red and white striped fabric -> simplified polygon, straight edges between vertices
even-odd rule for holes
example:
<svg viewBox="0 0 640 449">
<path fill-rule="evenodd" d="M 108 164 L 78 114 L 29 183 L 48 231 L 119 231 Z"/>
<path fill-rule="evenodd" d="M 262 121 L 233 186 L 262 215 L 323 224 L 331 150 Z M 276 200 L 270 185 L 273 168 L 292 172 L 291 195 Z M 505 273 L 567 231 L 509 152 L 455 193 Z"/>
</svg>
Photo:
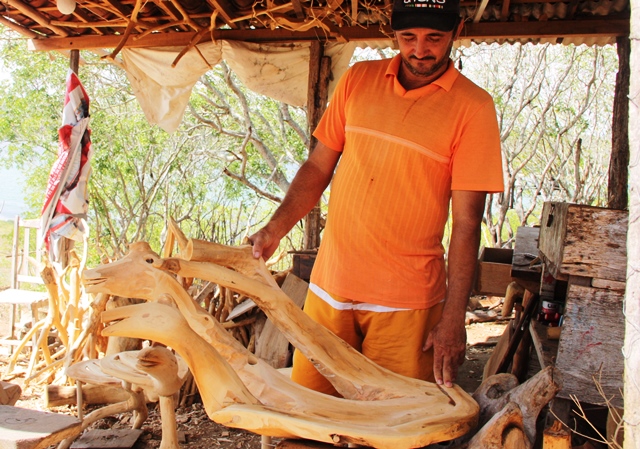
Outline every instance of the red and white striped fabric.
<svg viewBox="0 0 640 449">
<path fill-rule="evenodd" d="M 52 261 L 60 261 L 63 245 L 63 238 L 81 242 L 87 230 L 84 222 L 88 211 L 87 181 L 90 174 L 90 160 L 92 153 L 89 125 L 89 98 L 76 74 L 69 69 L 66 84 L 62 124 L 59 131 L 58 157 L 51 170 L 42 211 L 42 235 Z"/>
</svg>

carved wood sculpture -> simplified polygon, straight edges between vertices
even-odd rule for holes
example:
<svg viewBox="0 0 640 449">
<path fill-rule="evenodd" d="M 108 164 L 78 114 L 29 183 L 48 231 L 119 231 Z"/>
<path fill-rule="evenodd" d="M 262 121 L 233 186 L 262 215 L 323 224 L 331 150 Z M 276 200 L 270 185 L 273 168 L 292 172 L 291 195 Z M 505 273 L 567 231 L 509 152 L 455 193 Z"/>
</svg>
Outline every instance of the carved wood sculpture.
<svg viewBox="0 0 640 449">
<path fill-rule="evenodd" d="M 353 443 L 380 448 L 398 449 L 418 447 L 459 437 L 475 426 L 479 409 L 477 403 L 458 386 L 444 390 L 435 384 L 404 377 L 376 365 L 336 336 L 310 319 L 278 288 L 261 260 L 253 259 L 250 247 L 233 248 L 212 244 L 203 252 L 195 251 L 202 243 L 191 241 L 195 253 L 216 263 L 159 258 L 146 243 L 134 244 L 125 259 L 84 272 L 85 287 L 88 293 L 101 292 L 156 301 L 107 311 L 102 315 L 105 322 L 122 320 L 104 329 L 103 334 L 150 339 L 168 345 L 184 358 L 193 374 L 209 417 L 219 423 L 269 436 L 308 439 L 332 443 Z M 209 314 L 196 304 L 175 279 L 174 273 L 186 278 L 198 278 L 217 283 L 252 298 L 295 346 L 305 354 L 334 385 L 344 398 L 324 395 L 299 386 L 243 347 Z M 217 264 L 232 266 L 234 271 Z"/>
<path fill-rule="evenodd" d="M 88 360 L 72 366 L 68 370 L 68 376 L 84 382 L 104 385 L 122 382 L 130 396 L 123 402 L 108 405 L 89 414 L 83 420 L 80 432 L 97 420 L 107 416 L 128 411 L 134 411 L 133 429 L 139 429 L 147 418 L 146 400 L 159 401 L 161 414 L 162 432 L 161 449 L 179 449 L 175 415 L 175 398 L 188 374 L 188 368 L 185 362 L 163 346 L 153 346 L 137 351 L 129 351 L 111 355 L 99 360 Z M 57 449 L 67 449 L 78 435 L 74 435 L 61 443 Z"/>
</svg>

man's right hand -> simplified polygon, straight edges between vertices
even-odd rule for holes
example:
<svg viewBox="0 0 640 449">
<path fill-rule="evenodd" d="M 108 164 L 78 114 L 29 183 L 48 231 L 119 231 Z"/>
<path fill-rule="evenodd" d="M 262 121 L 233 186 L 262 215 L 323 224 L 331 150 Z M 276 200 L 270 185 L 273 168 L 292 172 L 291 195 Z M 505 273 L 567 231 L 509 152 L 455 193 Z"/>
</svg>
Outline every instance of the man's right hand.
<svg viewBox="0 0 640 449">
<path fill-rule="evenodd" d="M 253 257 L 257 259 L 262 258 L 266 261 L 274 254 L 278 247 L 280 242 L 280 238 L 278 238 L 265 227 L 247 238 L 253 246 Z"/>
</svg>

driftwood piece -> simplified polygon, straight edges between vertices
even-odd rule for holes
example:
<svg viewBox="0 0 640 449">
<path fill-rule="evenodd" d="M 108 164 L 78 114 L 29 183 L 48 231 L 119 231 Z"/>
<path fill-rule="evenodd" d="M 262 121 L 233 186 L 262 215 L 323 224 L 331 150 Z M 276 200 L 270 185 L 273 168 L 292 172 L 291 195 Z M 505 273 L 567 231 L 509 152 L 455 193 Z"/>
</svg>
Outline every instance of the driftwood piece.
<svg viewBox="0 0 640 449">
<path fill-rule="evenodd" d="M 523 415 L 519 406 L 514 402 L 510 402 L 491 418 L 486 424 L 470 441 L 468 445 L 468 449 L 530 449 L 532 445 L 524 432 Z"/>
<path fill-rule="evenodd" d="M 154 340 L 170 346 L 185 359 L 194 375 L 208 415 L 216 422 L 270 436 L 304 438 L 331 443 L 353 443 L 391 449 L 417 447 L 461 436 L 476 424 L 478 405 L 458 387 L 444 390 L 434 384 L 404 377 L 379 367 L 322 327 L 311 320 L 276 286 L 271 285 L 270 276 L 263 262 L 253 259 L 249 247 L 229 254 L 241 260 L 233 271 L 211 263 L 189 262 L 178 259 L 161 260 L 146 244 L 135 244 L 126 259 L 85 272 L 85 286 L 90 293 L 100 291 L 150 300 L 171 297 L 180 311 L 163 304 L 151 303 L 125 307 L 104 313 L 104 321 L 124 320 L 105 329 L 106 335 L 126 335 Z M 228 334 L 214 318 L 198 306 L 171 275 L 160 268 L 185 276 L 211 281 L 253 298 L 285 335 L 332 378 L 349 399 L 336 398 L 318 393 L 299 386 L 248 351 Z M 254 280 L 240 273 L 245 269 L 254 275 Z"/>
<path fill-rule="evenodd" d="M 479 422 L 481 426 L 502 409 L 510 402 L 517 403 L 523 417 L 524 427 L 527 436 L 532 443 L 535 441 L 536 431 L 536 421 L 540 411 L 552 400 L 560 389 L 562 384 L 560 372 L 553 367 L 547 367 L 519 386 L 512 387 L 517 384 L 517 379 L 512 374 L 501 374 L 490 377 L 482 383 L 473 396 L 480 406 L 480 415 Z"/>
<path fill-rule="evenodd" d="M 81 385 L 82 393 L 82 402 L 87 405 L 109 404 L 126 401 L 130 394 L 119 385 L 108 385 L 84 384 Z M 43 398 L 45 408 L 57 407 L 65 405 L 77 405 L 77 386 L 48 385 Z"/>
<path fill-rule="evenodd" d="M 103 372 L 123 380 L 152 392 L 159 397 L 162 429 L 162 437 L 160 449 L 179 449 L 175 412 L 175 398 L 185 380 L 187 372 L 186 364 L 179 359 L 167 348 L 159 346 L 145 348 L 139 351 L 126 352 L 101 359 L 100 366 Z"/>
</svg>

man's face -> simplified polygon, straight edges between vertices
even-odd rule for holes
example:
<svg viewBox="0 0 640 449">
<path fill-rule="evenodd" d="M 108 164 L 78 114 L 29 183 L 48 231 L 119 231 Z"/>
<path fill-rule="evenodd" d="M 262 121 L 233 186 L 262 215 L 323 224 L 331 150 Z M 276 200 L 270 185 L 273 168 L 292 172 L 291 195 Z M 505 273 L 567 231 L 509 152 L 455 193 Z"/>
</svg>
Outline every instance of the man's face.
<svg viewBox="0 0 640 449">
<path fill-rule="evenodd" d="M 396 32 L 396 37 L 400 54 L 405 68 L 412 74 L 417 77 L 424 78 L 434 78 L 434 74 L 438 76 L 446 70 L 447 65 L 455 37 L 457 36 L 457 29 L 447 32 L 426 28 L 412 28 Z"/>
</svg>

